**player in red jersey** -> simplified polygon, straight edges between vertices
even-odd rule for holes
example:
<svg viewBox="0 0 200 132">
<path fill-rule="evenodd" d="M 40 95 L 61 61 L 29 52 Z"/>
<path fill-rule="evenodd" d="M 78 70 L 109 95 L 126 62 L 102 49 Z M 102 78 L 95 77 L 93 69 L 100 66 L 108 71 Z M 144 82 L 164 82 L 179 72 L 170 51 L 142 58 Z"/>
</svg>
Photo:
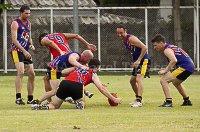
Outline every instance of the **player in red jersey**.
<svg viewBox="0 0 200 132">
<path fill-rule="evenodd" d="M 96 73 L 98 70 L 99 65 L 100 67 L 100 61 L 97 59 L 91 59 L 89 63 L 89 70 L 85 70 L 75 67 L 74 69 L 73 67 L 71 68 L 65 69 L 66 72 L 68 69 L 68 73 L 69 75 L 61 82 L 53 101 L 52 102 L 52 103 L 45 106 L 41 106 L 39 105 L 32 107 L 32 110 L 41 110 L 52 109 L 56 109 L 60 108 L 61 105 L 65 99 L 65 98 L 70 97 L 77 101 L 75 101 L 77 109 L 84 109 L 85 107 L 85 102 L 83 97 L 83 93 L 84 87 L 92 82 L 93 82 L 100 92 L 108 98 L 112 100 L 116 103 L 122 103 L 122 99 L 120 98 L 116 98 L 110 94 L 110 92 L 105 88 L 103 86 L 101 82 Z"/>
<path fill-rule="evenodd" d="M 97 51 L 96 50 L 96 46 L 92 44 L 90 44 L 79 35 L 78 34 L 62 33 L 52 33 L 48 34 L 46 33 L 42 33 L 39 37 L 39 41 L 40 45 L 45 46 L 49 49 L 53 56 L 55 58 L 61 55 L 68 54 L 66 53 L 72 52 L 68 44 L 68 41 L 66 40 L 75 39 L 76 39 L 85 44 L 89 50 Z M 49 79 L 47 75 L 44 76 L 44 80 L 45 88 L 46 92 L 53 90 L 52 89 L 50 85 Z M 94 94 L 90 92 L 87 90 L 85 90 L 85 93 L 90 99 Z M 46 103 L 47 103 L 51 102 L 51 98 L 49 98 Z"/>
</svg>

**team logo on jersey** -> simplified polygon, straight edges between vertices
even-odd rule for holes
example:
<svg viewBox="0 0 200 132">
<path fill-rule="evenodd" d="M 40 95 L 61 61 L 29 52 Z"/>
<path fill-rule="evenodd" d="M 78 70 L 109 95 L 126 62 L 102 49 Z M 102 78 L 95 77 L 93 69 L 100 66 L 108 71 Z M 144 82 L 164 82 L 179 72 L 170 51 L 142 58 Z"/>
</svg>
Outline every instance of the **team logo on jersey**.
<svg viewBox="0 0 200 132">
<path fill-rule="evenodd" d="M 30 35 L 29 32 L 27 32 L 24 30 L 22 34 L 22 38 L 24 38 L 27 42 L 28 40 Z"/>
</svg>

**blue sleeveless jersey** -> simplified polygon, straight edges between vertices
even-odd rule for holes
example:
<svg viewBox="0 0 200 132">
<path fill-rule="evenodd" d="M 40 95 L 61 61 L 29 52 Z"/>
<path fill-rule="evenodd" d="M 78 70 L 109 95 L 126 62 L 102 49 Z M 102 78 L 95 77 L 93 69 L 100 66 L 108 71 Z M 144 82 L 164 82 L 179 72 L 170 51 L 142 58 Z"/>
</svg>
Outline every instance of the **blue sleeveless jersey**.
<svg viewBox="0 0 200 132">
<path fill-rule="evenodd" d="M 137 61 L 137 60 L 139 57 L 141 53 L 142 49 L 133 45 L 130 45 L 132 44 L 128 41 L 129 37 L 133 36 L 135 36 L 131 34 L 127 34 L 126 39 L 126 41 L 123 41 L 126 48 L 132 55 L 133 62 Z M 150 59 L 150 57 L 149 57 L 147 52 L 146 52 L 143 58 L 142 57 L 142 61 L 144 59 Z"/>
<path fill-rule="evenodd" d="M 79 55 L 81 57 L 80 53 L 74 52 L 70 52 L 70 53 L 60 56 L 57 57 L 52 60 L 48 65 L 48 67 L 55 69 L 55 70 L 60 72 L 64 69 L 66 68 L 73 67 L 73 65 L 68 62 L 69 55 L 73 53 L 75 53 Z M 80 59 L 77 61 L 80 62 Z"/>
<path fill-rule="evenodd" d="M 17 39 L 21 46 L 27 51 L 29 50 L 29 44 L 30 34 L 30 30 L 31 26 L 29 21 L 27 19 L 26 24 L 25 26 L 19 18 L 13 21 L 16 21 L 18 24 Z M 18 51 L 22 52 L 21 50 L 16 47 L 14 43 L 11 43 L 11 47 L 10 51 Z"/>
<path fill-rule="evenodd" d="M 168 44 L 166 44 L 164 48 L 164 50 L 168 48 L 172 49 L 174 52 L 174 54 L 177 60 L 177 63 L 175 64 L 177 67 L 181 67 L 193 73 L 194 71 L 194 64 L 192 60 L 188 54 L 182 49 L 181 48 L 174 45 Z M 169 60 L 167 57 L 168 61 L 169 61 Z"/>
</svg>

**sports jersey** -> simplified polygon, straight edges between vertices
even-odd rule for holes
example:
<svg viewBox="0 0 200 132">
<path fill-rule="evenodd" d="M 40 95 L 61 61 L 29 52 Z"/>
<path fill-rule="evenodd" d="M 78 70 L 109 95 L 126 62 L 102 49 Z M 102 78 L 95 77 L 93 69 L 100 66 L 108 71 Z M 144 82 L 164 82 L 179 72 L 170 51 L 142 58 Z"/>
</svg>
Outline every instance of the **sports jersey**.
<svg viewBox="0 0 200 132">
<path fill-rule="evenodd" d="M 85 70 L 75 67 L 77 68 L 73 68 L 75 69 L 64 79 L 67 80 L 68 80 L 81 83 L 82 84 L 85 86 L 92 82 L 93 69 L 92 71 L 91 67 L 89 70 Z"/>
<path fill-rule="evenodd" d="M 174 52 L 174 54 L 177 60 L 177 63 L 175 64 L 177 67 L 181 67 L 193 73 L 194 71 L 194 64 L 192 60 L 188 54 L 182 49 L 181 48 L 174 45 L 168 44 L 167 44 L 164 46 L 164 50 L 169 48 L 173 50 Z M 167 57 L 168 61 L 169 61 L 169 60 Z"/>
<path fill-rule="evenodd" d="M 29 50 L 29 46 L 30 32 L 30 28 L 31 26 L 29 21 L 27 19 L 25 26 L 22 21 L 18 18 L 19 19 L 13 20 L 16 21 L 18 23 L 17 38 L 17 40 L 23 48 L 27 51 Z M 11 46 L 10 51 L 18 51 L 22 52 L 21 50 L 17 48 L 15 44 L 12 42 L 11 41 Z"/>
<path fill-rule="evenodd" d="M 133 36 L 135 36 L 131 34 L 127 34 L 126 39 L 127 40 L 123 41 L 126 48 L 132 55 L 133 62 L 137 61 L 137 60 L 139 57 L 141 53 L 142 49 L 133 45 L 129 42 L 129 37 Z M 146 52 L 143 58 L 142 57 L 142 61 L 144 59 L 150 59 L 150 57 L 149 57 L 147 52 Z"/>
<path fill-rule="evenodd" d="M 70 54 L 75 53 L 79 55 L 80 56 L 79 59 L 81 57 L 80 53 L 74 52 L 70 52 L 70 53 L 60 56 L 57 57 L 52 60 L 48 65 L 48 67 L 52 68 L 57 71 L 60 72 L 64 69 L 66 68 L 73 67 L 73 65 L 68 62 L 68 57 L 69 59 Z M 80 59 L 77 61 L 80 62 Z"/>
<path fill-rule="evenodd" d="M 67 53 L 72 52 L 69 46 L 67 41 L 66 40 L 65 35 L 62 33 L 52 33 L 47 35 L 44 37 L 48 37 L 48 39 L 54 42 L 61 50 L 66 52 Z M 48 48 L 52 54 L 55 59 L 57 57 L 60 56 L 60 52 L 59 52 L 55 49 L 51 47 L 48 47 Z"/>
</svg>

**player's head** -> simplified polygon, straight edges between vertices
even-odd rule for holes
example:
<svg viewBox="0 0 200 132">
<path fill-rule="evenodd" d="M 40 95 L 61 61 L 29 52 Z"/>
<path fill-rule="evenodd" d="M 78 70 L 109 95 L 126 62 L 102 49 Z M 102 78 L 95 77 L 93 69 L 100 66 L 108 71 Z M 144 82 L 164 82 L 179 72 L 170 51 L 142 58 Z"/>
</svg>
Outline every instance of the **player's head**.
<svg viewBox="0 0 200 132">
<path fill-rule="evenodd" d="M 156 34 L 158 35 L 155 35 L 153 39 L 151 41 L 154 46 L 154 50 L 155 48 L 157 51 L 161 51 L 164 50 L 164 46 L 166 42 L 165 37 L 160 34 Z"/>
<path fill-rule="evenodd" d="M 123 40 L 124 39 L 126 39 L 127 29 L 125 25 L 121 24 L 117 26 L 117 34 L 119 38 Z"/>
<path fill-rule="evenodd" d="M 89 67 L 95 70 L 96 73 L 101 64 L 99 60 L 95 58 L 93 59 L 91 59 L 88 64 Z"/>
<path fill-rule="evenodd" d="M 42 33 L 39 37 L 39 41 L 40 45 L 42 45 L 41 42 L 41 41 L 43 38 L 44 37 L 49 33 Z"/>
<path fill-rule="evenodd" d="M 20 9 L 20 16 L 22 20 L 23 21 L 29 20 L 28 19 L 30 16 L 30 10 L 29 6 L 22 6 Z"/>
<path fill-rule="evenodd" d="M 93 53 L 89 50 L 84 50 L 82 54 L 81 53 L 81 57 L 80 61 L 84 63 L 85 64 L 86 64 L 94 57 Z"/>
</svg>

